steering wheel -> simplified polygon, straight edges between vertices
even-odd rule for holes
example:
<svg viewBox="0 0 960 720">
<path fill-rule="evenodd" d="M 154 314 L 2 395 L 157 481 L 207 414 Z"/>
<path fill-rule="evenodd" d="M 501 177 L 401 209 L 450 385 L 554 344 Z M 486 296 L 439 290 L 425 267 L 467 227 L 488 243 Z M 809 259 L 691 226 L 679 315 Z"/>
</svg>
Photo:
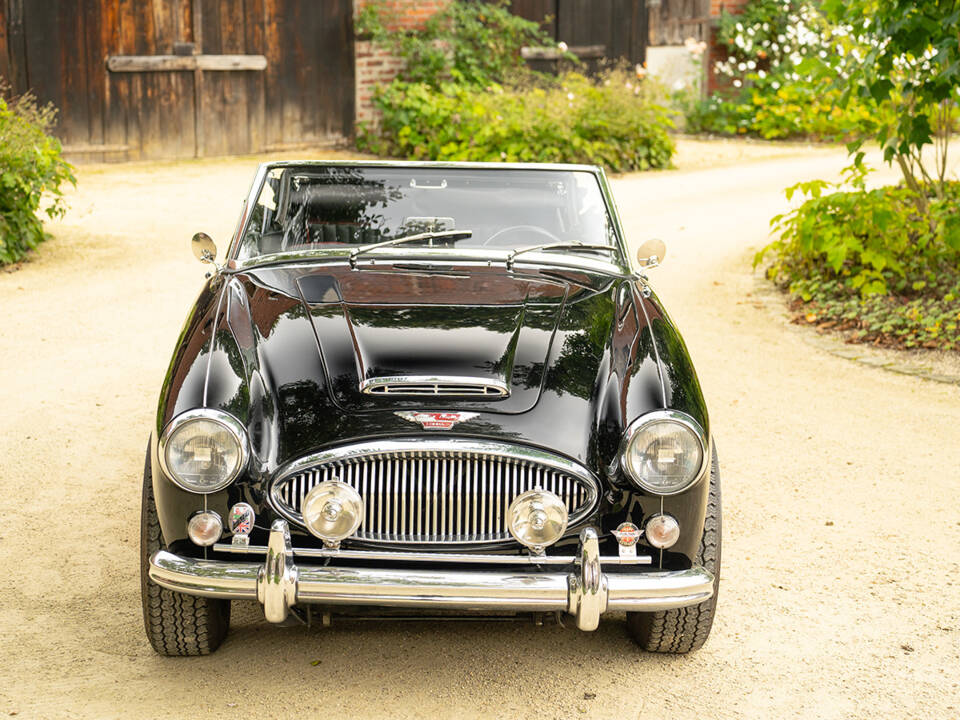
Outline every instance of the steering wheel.
<svg viewBox="0 0 960 720">
<path fill-rule="evenodd" d="M 483 247 L 494 244 L 493 240 L 504 234 L 515 231 L 530 231 L 548 237 L 552 242 L 562 243 L 561 239 L 549 231 L 539 226 L 529 225 L 515 225 L 502 228 L 489 237 L 482 245 Z"/>
</svg>

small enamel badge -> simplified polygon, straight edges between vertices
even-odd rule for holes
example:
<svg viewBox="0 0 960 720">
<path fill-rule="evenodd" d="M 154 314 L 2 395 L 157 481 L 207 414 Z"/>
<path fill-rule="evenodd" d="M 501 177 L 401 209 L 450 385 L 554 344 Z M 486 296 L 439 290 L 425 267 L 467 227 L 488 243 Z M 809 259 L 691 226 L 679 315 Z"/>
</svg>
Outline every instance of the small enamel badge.
<svg viewBox="0 0 960 720">
<path fill-rule="evenodd" d="M 632 523 L 628 522 L 624 522 L 617 527 L 612 533 L 617 539 L 619 550 L 619 554 L 621 558 L 635 558 L 637 555 L 636 545 L 641 535 L 640 529 Z"/>
<path fill-rule="evenodd" d="M 402 418 L 411 422 L 420 424 L 425 429 L 449 430 L 456 424 L 476 417 L 479 413 L 461 412 L 426 412 L 404 411 L 395 411 L 395 414 Z"/>
<path fill-rule="evenodd" d="M 255 520 L 255 514 L 253 509 L 249 504 L 240 502 L 234 505 L 231 509 L 228 518 L 228 522 L 230 530 L 233 535 L 232 543 L 235 545 L 249 545 L 249 535 L 252 531 Z"/>
</svg>

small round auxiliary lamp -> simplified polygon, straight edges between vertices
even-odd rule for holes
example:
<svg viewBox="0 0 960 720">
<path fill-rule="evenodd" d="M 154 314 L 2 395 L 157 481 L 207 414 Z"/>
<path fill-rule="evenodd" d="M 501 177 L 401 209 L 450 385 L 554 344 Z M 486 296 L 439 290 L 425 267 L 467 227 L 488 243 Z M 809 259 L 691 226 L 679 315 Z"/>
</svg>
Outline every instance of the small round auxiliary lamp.
<svg viewBox="0 0 960 720">
<path fill-rule="evenodd" d="M 312 534 L 321 539 L 327 547 L 337 548 L 342 540 L 352 535 L 360 525 L 363 517 L 364 502 L 358 492 L 349 485 L 338 480 L 329 480 L 316 485 L 305 497 L 302 509 L 302 513 L 305 525 Z"/>
<path fill-rule="evenodd" d="M 535 554 L 542 554 L 545 547 L 552 545 L 561 538 L 568 524 L 568 514 L 565 504 L 556 494 L 542 489 L 533 489 L 520 494 L 510 504 L 507 514 L 509 531 L 518 542 L 527 547 Z"/>
</svg>

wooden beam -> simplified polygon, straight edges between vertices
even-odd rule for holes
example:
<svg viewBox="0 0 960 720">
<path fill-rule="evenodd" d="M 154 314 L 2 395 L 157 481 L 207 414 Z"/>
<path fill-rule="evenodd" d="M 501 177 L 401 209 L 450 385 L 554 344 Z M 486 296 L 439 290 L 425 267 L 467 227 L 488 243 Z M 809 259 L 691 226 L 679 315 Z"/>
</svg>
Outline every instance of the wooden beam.
<svg viewBox="0 0 960 720">
<path fill-rule="evenodd" d="M 62 148 L 63 153 L 68 155 L 102 153 L 127 152 L 133 149 L 129 144 L 78 144 L 76 145 L 64 145 Z"/>
<path fill-rule="evenodd" d="M 558 48 L 552 47 L 521 47 L 521 57 L 528 60 L 559 60 L 562 54 Z M 570 46 L 567 51 L 582 59 L 603 58 L 606 53 L 606 45 L 590 45 L 588 46 Z"/>
<path fill-rule="evenodd" d="M 108 57 L 107 68 L 112 72 L 158 72 L 181 71 L 262 71 L 267 68 L 267 58 L 262 55 L 196 55 L 192 56 L 162 55 L 134 56 L 128 55 L 116 55 Z"/>
<path fill-rule="evenodd" d="M 204 151 L 203 91 L 203 72 L 198 65 L 194 71 L 194 102 L 195 158 L 203 157 Z M 202 0 L 193 0 L 191 6 L 191 28 L 195 54 L 201 54 L 203 47 Z"/>
</svg>

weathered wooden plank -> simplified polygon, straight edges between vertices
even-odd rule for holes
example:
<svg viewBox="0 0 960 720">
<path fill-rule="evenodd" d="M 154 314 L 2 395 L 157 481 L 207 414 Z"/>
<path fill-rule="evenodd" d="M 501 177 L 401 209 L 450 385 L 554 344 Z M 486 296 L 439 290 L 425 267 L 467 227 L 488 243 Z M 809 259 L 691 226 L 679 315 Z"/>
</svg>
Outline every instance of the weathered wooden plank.
<svg viewBox="0 0 960 720">
<path fill-rule="evenodd" d="M 11 73 L 10 50 L 8 38 L 8 14 L 7 7 L 10 0 L 0 0 L 0 83 L 10 84 Z M 0 86 L 0 96 L 4 96 L 5 92 Z"/>
<path fill-rule="evenodd" d="M 557 27 L 556 23 L 557 9 L 557 0 L 511 0 L 509 7 L 510 11 L 514 14 L 540 24 L 545 33 L 555 38 Z"/>
<path fill-rule="evenodd" d="M 198 55 L 190 56 L 168 55 L 147 55 L 143 56 L 113 55 L 107 59 L 107 67 L 112 72 L 162 72 L 202 70 L 207 71 L 264 71 L 267 66 L 267 58 L 262 55 Z"/>
<path fill-rule="evenodd" d="M 6 0 L 7 30 L 7 39 L 9 51 L 9 73 L 6 77 L 10 83 L 13 94 L 21 94 L 30 89 L 27 74 L 27 66 L 25 36 L 23 22 L 23 0 Z"/>
<path fill-rule="evenodd" d="M 269 111 L 265 113 L 264 141 L 267 146 L 283 143 L 283 123 L 281 114 L 283 94 L 280 83 L 281 63 L 284 48 L 279 20 L 282 15 L 281 0 L 264 0 L 264 46 L 262 51 L 269 61 L 264 76 L 265 104 Z"/>
<path fill-rule="evenodd" d="M 203 99 L 204 91 L 204 82 L 203 71 L 198 68 L 194 71 L 193 79 L 194 133 L 195 158 L 204 156 L 205 138 L 204 111 Z M 196 54 L 202 53 L 204 45 L 203 11 L 202 0 L 191 0 L 190 4 L 191 10 L 191 34 L 196 50 Z"/>
<path fill-rule="evenodd" d="M 247 73 L 245 77 L 247 88 L 247 106 L 249 145 L 249 152 L 261 152 L 265 145 L 266 102 L 265 93 L 265 73 Z M 265 32 L 266 10 L 264 0 L 244 0 L 244 15 L 246 19 L 244 49 L 247 54 L 265 53 Z"/>
<path fill-rule="evenodd" d="M 106 0 L 85 0 L 85 28 L 83 36 L 87 61 L 86 70 L 88 94 L 88 130 L 89 142 L 93 145 L 103 145 L 105 140 L 106 90 L 106 78 L 105 59 L 108 54 L 103 45 L 102 25 Z M 104 160 L 101 156 L 95 160 Z"/>
<path fill-rule="evenodd" d="M 523 47 L 521 50 L 521 55 L 524 59 L 539 60 L 556 60 L 561 57 L 561 53 L 558 48 L 542 47 Z M 597 45 L 569 46 L 567 51 L 582 59 L 589 59 L 605 57 L 606 45 Z"/>
</svg>

